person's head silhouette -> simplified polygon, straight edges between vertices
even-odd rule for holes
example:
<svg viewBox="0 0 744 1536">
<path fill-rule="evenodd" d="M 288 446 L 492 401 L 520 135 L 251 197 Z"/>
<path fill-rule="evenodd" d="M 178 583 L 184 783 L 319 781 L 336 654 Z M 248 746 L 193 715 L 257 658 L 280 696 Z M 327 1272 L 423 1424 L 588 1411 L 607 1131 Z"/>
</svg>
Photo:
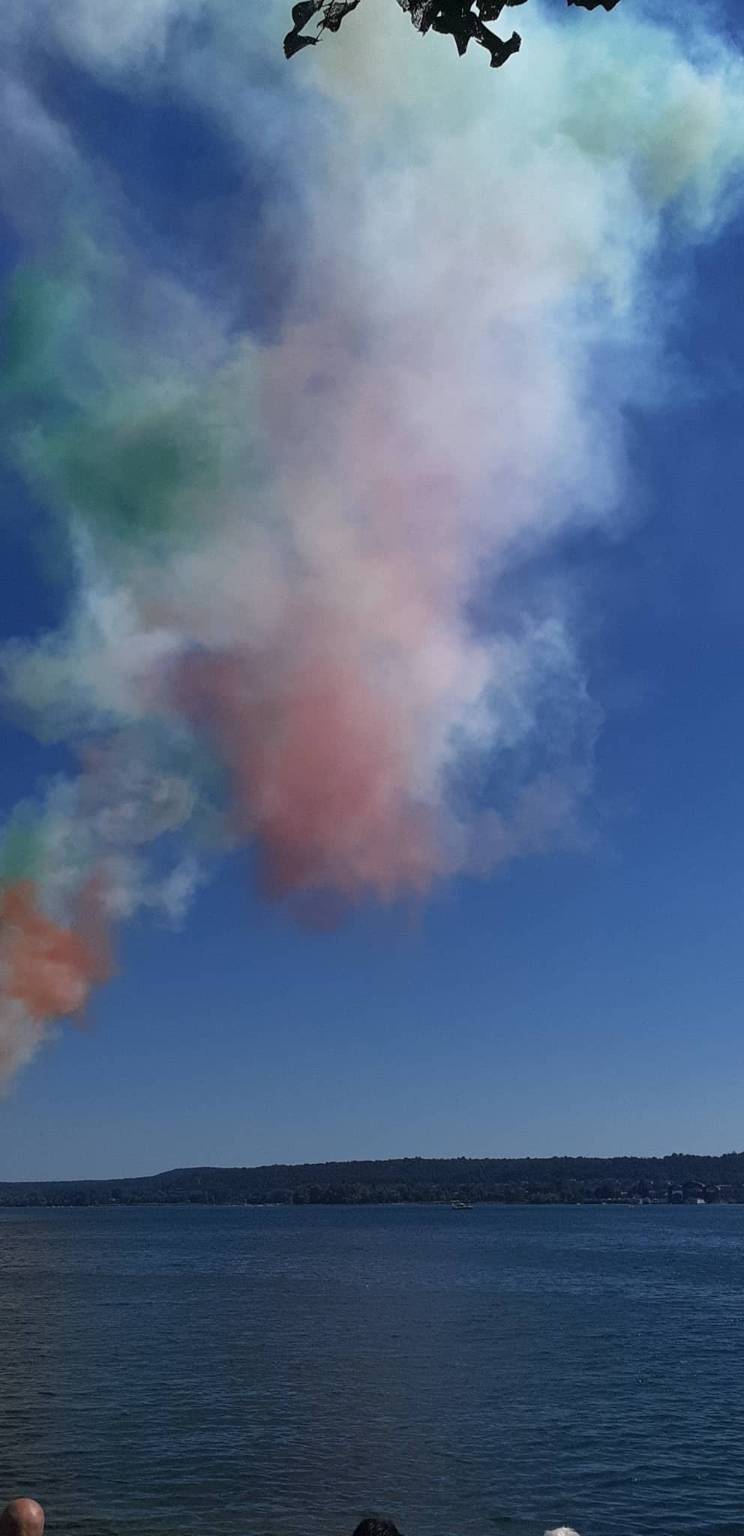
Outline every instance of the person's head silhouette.
<svg viewBox="0 0 744 1536">
<path fill-rule="evenodd" d="M 381 1517 L 373 1516 L 360 1521 L 352 1536 L 402 1536 L 393 1522 Z"/>
<path fill-rule="evenodd" d="M 40 1504 L 30 1498 L 20 1497 L 10 1501 L 0 1515 L 0 1536 L 43 1536 L 45 1520 L 44 1511 Z"/>
</svg>

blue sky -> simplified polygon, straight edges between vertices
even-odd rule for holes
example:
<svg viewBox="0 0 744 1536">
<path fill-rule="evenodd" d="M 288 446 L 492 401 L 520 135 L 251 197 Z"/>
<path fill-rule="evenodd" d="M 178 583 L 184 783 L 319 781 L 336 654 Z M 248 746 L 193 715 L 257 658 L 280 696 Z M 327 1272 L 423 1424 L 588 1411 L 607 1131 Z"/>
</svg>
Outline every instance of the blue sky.
<svg viewBox="0 0 744 1536">
<path fill-rule="evenodd" d="M 744 461 L 741 427 L 744 308 L 741 302 L 741 223 L 734 223 L 697 255 L 672 337 L 678 386 L 658 409 L 638 409 L 627 417 L 634 505 L 620 535 L 586 534 L 566 546 L 565 555 L 583 594 L 583 653 L 592 694 L 603 711 L 592 798 L 597 832 L 591 847 L 521 859 L 481 881 L 460 878 L 420 907 L 356 908 L 328 932 L 304 931 L 280 905 L 261 900 L 250 856 L 226 860 L 179 932 L 138 919 L 120 935 L 118 975 L 93 1000 L 85 1031 L 62 1025 L 58 1037 L 16 1081 L 0 1109 L 0 1176 L 8 1178 L 136 1174 L 184 1164 L 233 1164 L 412 1155 L 514 1155 L 720 1152 L 744 1146 L 744 776 L 744 613 L 741 596 L 744 537 L 740 506 Z M 224 156 L 201 124 L 168 111 L 139 129 L 160 148 L 142 180 L 142 208 L 169 212 L 156 237 L 170 238 L 175 217 L 182 256 L 201 156 L 220 167 L 218 192 L 228 209 L 238 195 Z M 49 627 L 64 609 L 66 583 L 40 568 L 36 524 L 42 518 L 8 468 L 2 480 L 3 500 L 16 511 L 2 537 L 0 632 L 9 638 Z M 133 105 L 74 74 L 70 65 L 48 87 L 111 163 L 136 176 Z M 36 777 L 66 763 L 63 749 L 41 748 L 10 720 L 3 725 L 0 802 L 8 810 Z M 190 250 L 190 261 L 231 263 L 230 222 L 220 218 L 224 250 Z M 269 284 L 249 325 L 270 325 L 273 299 Z"/>
</svg>

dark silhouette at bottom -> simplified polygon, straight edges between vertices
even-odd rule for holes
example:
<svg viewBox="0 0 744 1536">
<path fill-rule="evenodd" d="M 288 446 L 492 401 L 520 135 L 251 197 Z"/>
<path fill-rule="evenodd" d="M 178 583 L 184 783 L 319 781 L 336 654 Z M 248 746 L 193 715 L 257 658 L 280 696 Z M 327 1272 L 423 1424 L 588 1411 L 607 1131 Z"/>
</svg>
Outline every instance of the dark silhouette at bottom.
<svg viewBox="0 0 744 1536">
<path fill-rule="evenodd" d="M 0 1515 L 0 1536 L 43 1536 L 45 1521 L 44 1509 L 34 1500 L 23 1496 L 10 1501 Z"/>
<path fill-rule="evenodd" d="M 361 1521 L 354 1530 L 353 1536 L 402 1536 L 393 1522 L 385 1518 L 373 1516 Z"/>
<path fill-rule="evenodd" d="M 0 1536 L 44 1536 L 45 1516 L 42 1506 L 34 1500 L 26 1497 L 21 1497 L 11 1500 L 0 1515 Z M 354 1530 L 353 1536 L 401 1536 L 400 1531 L 391 1520 L 378 1516 L 371 1516 L 362 1520 Z M 545 1532 L 545 1536 L 577 1536 L 576 1532 L 567 1527 L 562 1527 Z"/>
</svg>

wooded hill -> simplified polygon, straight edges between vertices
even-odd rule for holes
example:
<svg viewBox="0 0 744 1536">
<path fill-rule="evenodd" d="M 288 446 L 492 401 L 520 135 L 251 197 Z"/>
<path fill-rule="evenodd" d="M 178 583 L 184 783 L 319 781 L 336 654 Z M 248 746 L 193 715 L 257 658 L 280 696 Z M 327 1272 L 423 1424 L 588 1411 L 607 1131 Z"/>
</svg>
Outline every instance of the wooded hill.
<svg viewBox="0 0 744 1536">
<path fill-rule="evenodd" d="M 429 1159 L 417 1158 L 241 1168 L 206 1167 L 177 1169 L 147 1177 L 96 1180 L 0 1183 L 0 1206 L 139 1204 L 355 1204 L 447 1201 L 565 1203 L 636 1198 L 700 1197 L 744 1201 L 744 1153 L 731 1153 L 718 1157 L 676 1154 L 661 1158 L 625 1157 L 619 1158 Z"/>
</svg>

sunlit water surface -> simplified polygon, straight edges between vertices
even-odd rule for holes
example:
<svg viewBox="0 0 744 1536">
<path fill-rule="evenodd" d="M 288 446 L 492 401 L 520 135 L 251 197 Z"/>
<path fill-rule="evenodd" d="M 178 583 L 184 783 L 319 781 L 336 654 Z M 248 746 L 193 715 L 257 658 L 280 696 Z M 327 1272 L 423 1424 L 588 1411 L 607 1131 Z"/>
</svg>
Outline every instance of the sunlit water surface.
<svg viewBox="0 0 744 1536">
<path fill-rule="evenodd" d="M 390 1511 L 409 1536 L 541 1536 L 546 1526 L 567 1522 L 586 1536 L 744 1536 L 744 1208 L 475 1208 L 394 1208 L 292 1209 L 116 1208 L 0 1214 L 0 1493 L 31 1490 L 47 1505 L 52 1533 L 234 1533 L 250 1536 L 348 1536 L 361 1513 Z"/>
</svg>

